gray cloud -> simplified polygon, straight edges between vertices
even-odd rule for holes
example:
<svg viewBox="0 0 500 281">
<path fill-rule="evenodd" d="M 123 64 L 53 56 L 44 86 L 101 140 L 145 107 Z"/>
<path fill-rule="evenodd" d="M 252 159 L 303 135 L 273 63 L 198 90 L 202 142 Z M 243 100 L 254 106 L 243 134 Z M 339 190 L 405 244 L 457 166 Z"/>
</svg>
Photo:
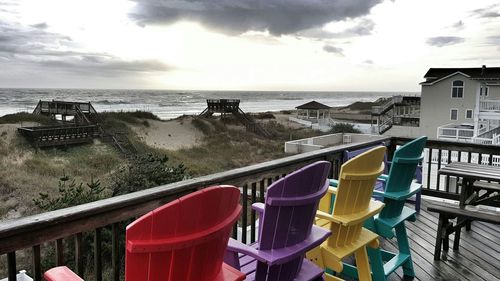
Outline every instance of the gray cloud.
<svg viewBox="0 0 500 281">
<path fill-rule="evenodd" d="M 496 18 L 500 17 L 500 12 L 498 11 L 494 11 L 498 8 L 500 8 L 500 5 L 496 4 L 483 8 L 474 10 L 473 12 L 472 10 L 472 14 L 483 18 Z"/>
<path fill-rule="evenodd" d="M 453 45 L 461 43 L 465 41 L 465 39 L 461 37 L 451 36 L 440 36 L 436 37 L 432 37 L 427 39 L 426 43 L 429 45 L 438 47 L 442 47 L 450 45 Z"/>
<path fill-rule="evenodd" d="M 452 25 L 453 28 L 458 29 L 462 29 L 464 28 L 464 24 L 462 20 L 461 20 L 457 22 Z"/>
<path fill-rule="evenodd" d="M 487 39 L 489 42 L 496 43 L 500 43 L 500 35 L 495 35 L 493 36 L 488 36 Z"/>
<path fill-rule="evenodd" d="M 42 29 L 46 29 L 48 27 L 47 23 L 44 22 L 42 23 L 31 25 L 32 27 Z"/>
<path fill-rule="evenodd" d="M 359 36 L 371 35 L 375 27 L 375 22 L 370 19 L 364 18 L 359 20 L 355 25 L 342 31 L 338 32 L 331 32 L 324 30 L 321 28 L 314 28 L 298 32 L 297 35 L 300 36 L 319 39 L 347 38 Z"/>
<path fill-rule="evenodd" d="M 173 68 L 157 60 L 146 60 L 126 61 L 111 57 L 85 56 L 62 60 L 58 59 L 52 59 L 42 60 L 38 62 L 40 66 L 78 73 L 81 74 L 87 74 L 109 76 L 117 76 L 128 73 L 138 73 L 161 72 L 172 70 Z"/>
<path fill-rule="evenodd" d="M 344 56 L 343 51 L 343 49 L 339 47 L 337 47 L 330 45 L 325 45 L 323 48 L 324 51 L 329 53 L 333 53 L 342 56 Z"/>
<path fill-rule="evenodd" d="M 500 12 L 484 12 L 486 13 L 482 14 L 482 17 L 487 18 L 495 18 L 500 17 Z"/>
<path fill-rule="evenodd" d="M 365 60 L 364 63 L 366 64 L 370 64 L 371 65 L 375 63 L 371 60 L 369 59 L 367 60 Z"/>
<path fill-rule="evenodd" d="M 52 70 L 92 74 L 98 74 L 104 76 L 115 76 L 126 73 L 136 72 L 140 73 L 155 72 L 162 72 L 172 70 L 173 68 L 159 61 L 151 60 L 127 61 L 105 53 L 98 53 L 79 50 L 77 43 L 73 42 L 70 37 L 46 31 L 47 23 L 42 23 L 29 26 L 22 26 L 18 24 L 4 22 L 0 21 L 0 56 L 2 60 L 11 63 L 19 63 L 37 68 L 41 67 Z"/>
<path fill-rule="evenodd" d="M 210 1 L 202 0 L 134 0 L 137 4 L 135 10 L 129 15 L 141 25 L 158 24 L 170 24 L 182 20 L 198 22 L 207 27 L 228 34 L 239 34 L 249 31 L 268 31 L 274 35 L 293 34 L 299 31 L 320 27 L 329 22 L 359 17 L 368 14 L 371 8 L 384 0 L 360 0 L 356 1 L 348 0 L 268 0 L 264 1 L 246 0 L 214 0 Z M 354 32 L 366 33 L 366 30 L 361 29 Z"/>
</svg>

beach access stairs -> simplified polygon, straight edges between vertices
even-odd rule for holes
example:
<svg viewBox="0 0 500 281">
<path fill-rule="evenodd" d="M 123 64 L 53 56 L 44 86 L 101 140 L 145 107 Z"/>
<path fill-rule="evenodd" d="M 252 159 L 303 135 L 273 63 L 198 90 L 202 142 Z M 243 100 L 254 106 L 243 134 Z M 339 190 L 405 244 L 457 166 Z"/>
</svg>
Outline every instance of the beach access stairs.
<svg viewBox="0 0 500 281">
<path fill-rule="evenodd" d="M 390 98 L 380 105 L 372 106 L 371 115 L 372 133 L 383 134 L 389 130 L 395 125 L 404 126 L 419 126 L 420 114 L 420 96 L 404 96 L 398 95 Z"/>
<path fill-rule="evenodd" d="M 247 130 L 252 132 L 263 137 L 270 138 L 271 134 L 261 126 L 250 116 L 243 111 L 239 106 L 240 100 L 236 99 L 207 99 L 207 108 L 202 111 L 199 116 L 204 118 L 209 117 L 216 113 L 221 114 L 222 118 L 227 114 L 232 114 L 238 121 L 244 125 Z"/>
<path fill-rule="evenodd" d="M 44 115 L 49 117 L 55 121 L 56 125 L 46 126 L 22 127 L 17 129 L 25 138 L 37 148 L 44 147 L 64 146 L 75 144 L 90 143 L 95 138 L 100 137 L 103 142 L 110 143 L 122 153 L 128 157 L 136 154 L 137 150 L 128 138 L 125 133 L 103 128 L 103 122 L 95 109 L 90 102 L 49 101 L 42 101 L 40 100 L 32 114 L 37 115 Z"/>
</svg>

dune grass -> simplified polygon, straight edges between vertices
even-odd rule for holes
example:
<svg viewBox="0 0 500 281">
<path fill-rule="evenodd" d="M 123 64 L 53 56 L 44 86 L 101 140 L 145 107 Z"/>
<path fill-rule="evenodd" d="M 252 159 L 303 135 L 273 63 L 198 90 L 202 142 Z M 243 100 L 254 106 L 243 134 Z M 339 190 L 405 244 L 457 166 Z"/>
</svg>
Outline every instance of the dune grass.
<svg viewBox="0 0 500 281">
<path fill-rule="evenodd" d="M 36 150 L 20 136 L 15 134 L 10 141 L 4 141 L 0 142 L 0 195 L 0 217 L 14 218 L 23 215 L 28 215 L 38 212 L 31 199 L 36 198 L 40 192 L 45 192 L 50 194 L 58 192 L 58 180 L 65 174 L 75 178 L 76 182 L 89 182 L 92 175 L 105 184 L 108 182 L 109 174 L 123 162 L 122 156 L 109 145 L 98 142 L 91 144 L 69 147 L 63 150 L 54 148 Z"/>
<path fill-rule="evenodd" d="M 189 170 L 191 176 L 198 176 L 227 170 L 245 166 L 283 157 L 285 156 L 284 149 L 284 142 L 291 138 L 295 139 L 317 135 L 319 133 L 308 129 L 292 130 L 272 121 L 261 124 L 267 130 L 274 133 L 272 138 L 264 138 L 257 136 L 253 133 L 246 131 L 243 127 L 229 126 L 227 124 L 235 124 L 229 119 L 226 124 L 217 119 L 204 119 L 196 118 L 191 121 L 193 126 L 204 133 L 204 137 L 200 145 L 190 148 L 186 148 L 175 151 L 162 151 L 166 154 L 176 163 L 183 163 Z"/>
<path fill-rule="evenodd" d="M 16 124 L 26 122 L 33 122 L 38 123 L 42 125 L 49 125 L 54 124 L 54 121 L 49 118 L 49 117 L 41 115 L 35 115 L 25 112 L 19 112 L 21 113 L 8 114 L 0 117 L 0 124 Z"/>
</svg>

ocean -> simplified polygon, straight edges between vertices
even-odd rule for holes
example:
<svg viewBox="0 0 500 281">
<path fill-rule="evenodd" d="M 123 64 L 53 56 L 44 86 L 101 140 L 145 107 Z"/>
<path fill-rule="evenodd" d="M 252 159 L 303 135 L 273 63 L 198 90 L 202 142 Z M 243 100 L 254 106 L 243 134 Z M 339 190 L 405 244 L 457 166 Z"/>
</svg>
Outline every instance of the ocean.
<svg viewBox="0 0 500 281">
<path fill-rule="evenodd" d="M 162 119 L 172 119 L 184 115 L 193 115 L 201 113 L 206 107 L 206 99 L 240 99 L 240 106 L 244 112 L 257 112 L 291 110 L 300 105 L 313 100 L 320 102 L 332 107 L 345 106 L 357 101 L 374 101 L 379 98 L 397 95 L 416 95 L 420 93 L 410 92 L 321 92 L 259 91 L 197 91 L 191 90 L 187 91 L 169 90 L 112 90 L 90 89 L 0 89 L 0 116 L 24 111 L 31 112 L 35 107 L 39 100 L 57 100 L 87 102 L 91 102 L 97 111 L 130 111 L 141 110 L 153 112 Z"/>
</svg>

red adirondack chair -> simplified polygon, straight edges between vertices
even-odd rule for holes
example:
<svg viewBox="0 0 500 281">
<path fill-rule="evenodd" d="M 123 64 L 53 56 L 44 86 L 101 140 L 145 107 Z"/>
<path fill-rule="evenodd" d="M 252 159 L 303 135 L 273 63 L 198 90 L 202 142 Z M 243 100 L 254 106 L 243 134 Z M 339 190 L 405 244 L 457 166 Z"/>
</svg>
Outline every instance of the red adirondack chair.
<svg viewBox="0 0 500 281">
<path fill-rule="evenodd" d="M 236 281 L 245 279 L 245 275 L 222 262 L 232 227 L 240 215 L 242 208 L 239 204 L 240 191 L 236 188 L 229 185 L 219 187 L 211 187 L 192 193 L 148 213 L 127 226 L 126 239 L 125 281 Z M 44 274 L 44 278 L 48 281 L 78 281 L 82 279 L 66 267 L 62 266 L 51 269 Z"/>
</svg>

